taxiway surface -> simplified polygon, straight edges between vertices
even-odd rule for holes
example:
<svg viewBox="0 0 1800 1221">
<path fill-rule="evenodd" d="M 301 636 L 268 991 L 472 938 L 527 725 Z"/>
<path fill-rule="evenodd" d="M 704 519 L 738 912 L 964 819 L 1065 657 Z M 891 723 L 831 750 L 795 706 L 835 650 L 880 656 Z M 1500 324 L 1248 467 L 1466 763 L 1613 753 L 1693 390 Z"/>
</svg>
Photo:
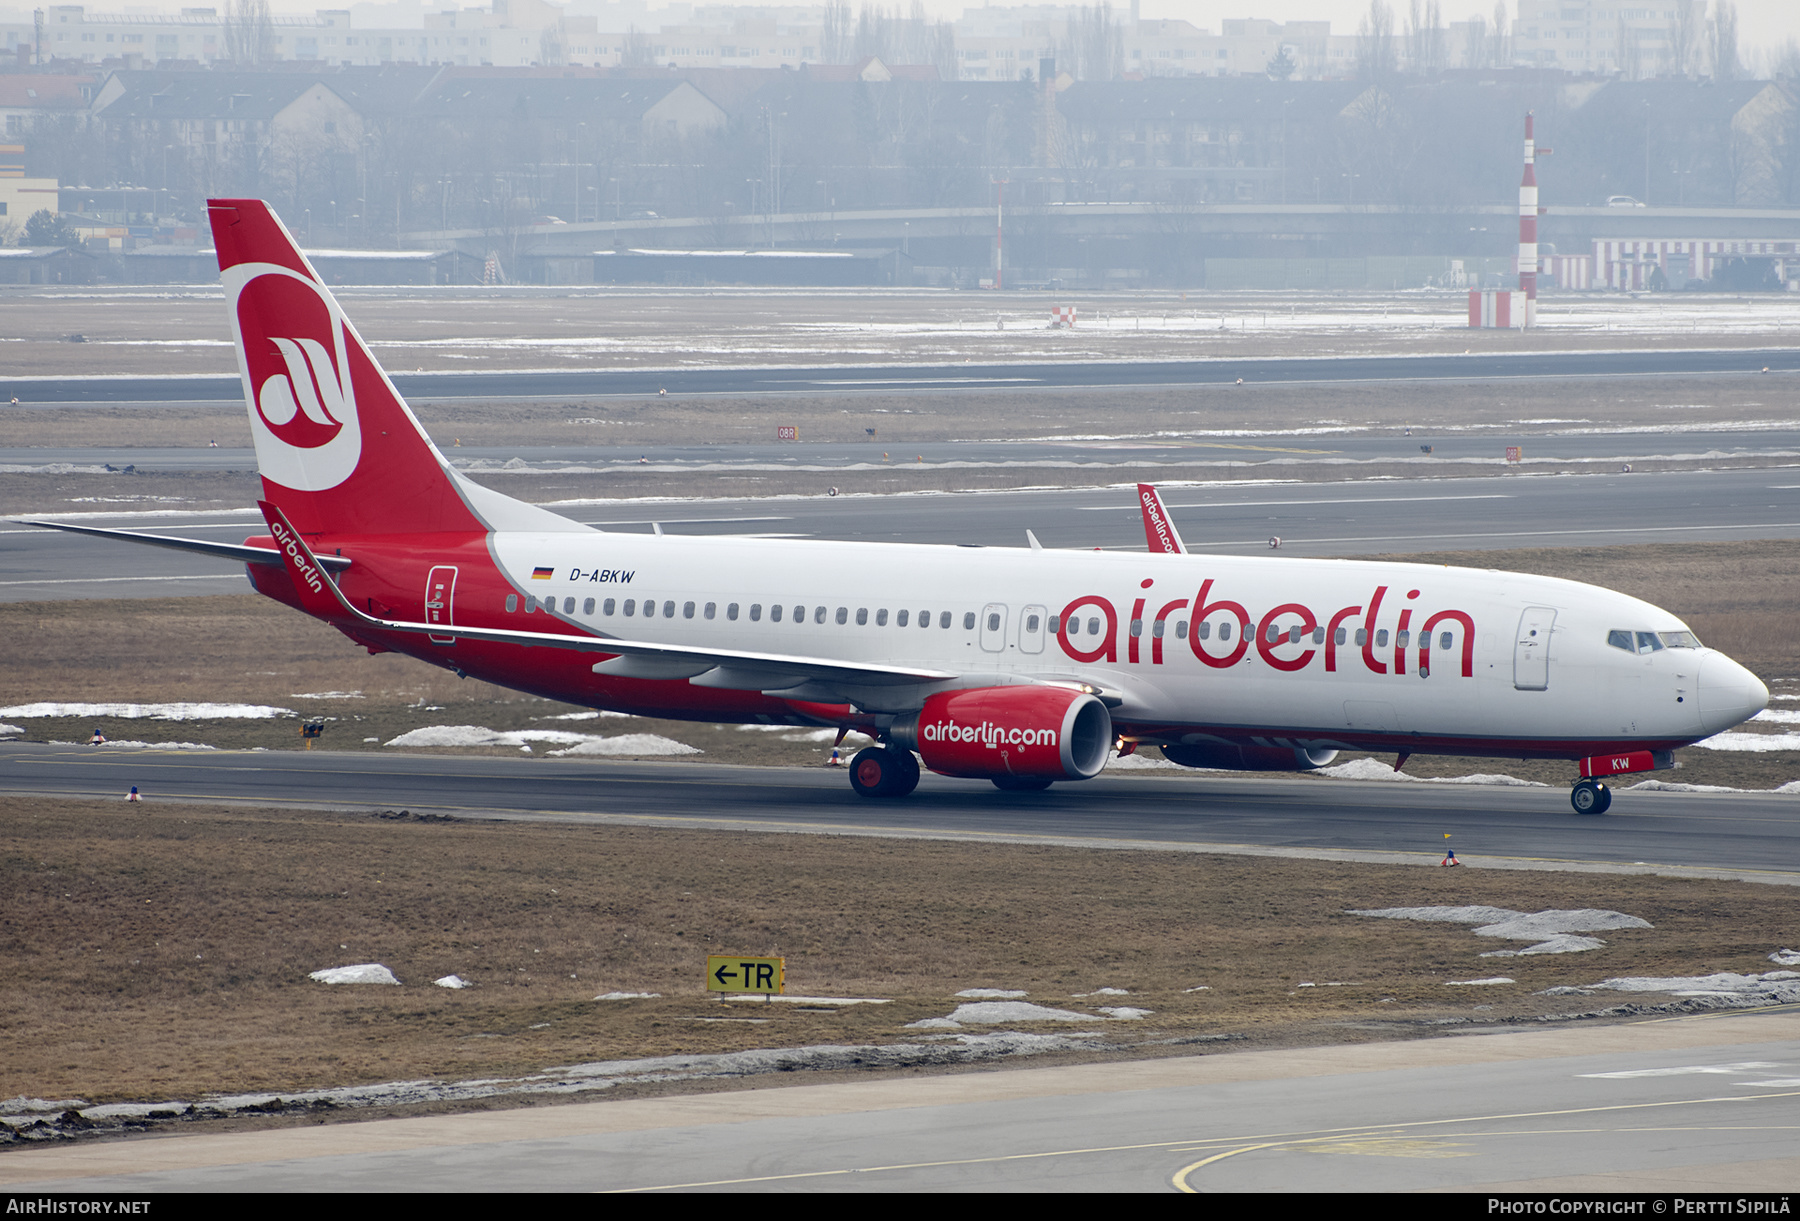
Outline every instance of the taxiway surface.
<svg viewBox="0 0 1800 1221">
<path fill-rule="evenodd" d="M 869 801 L 855 797 L 842 771 L 685 764 L 328 752 L 169 750 L 0 742 L 0 793 L 113 799 L 137 784 L 149 803 L 184 801 L 251 803 L 272 807 L 407 810 L 479 818 L 622 822 L 759 831 L 996 840 L 1125 848 L 1270 852 L 1436 863 L 1448 842 L 1467 863 L 1731 877 L 1800 885 L 1800 824 L 1791 795 L 1618 790 L 1608 816 L 1574 817 L 1563 788 L 1196 774 L 1146 776 L 1120 772 L 1034 794 L 1001 794 L 989 784 L 927 775 L 916 793 L 903 801 Z"/>
<path fill-rule="evenodd" d="M 1670 349 L 1409 356 L 1286 357 L 1189 361 L 1084 361 L 806 366 L 394 373 L 390 379 L 407 399 L 428 400 L 678 394 L 785 394 L 858 391 L 889 393 L 935 390 L 1099 388 L 1236 384 L 1280 384 L 1680 375 L 1788 373 L 1800 370 L 1800 350 L 1772 349 Z M 243 392 L 235 374 L 149 377 L 130 375 L 83 377 L 0 378 L 0 398 L 29 403 L 145 403 L 237 400 Z"/>
<path fill-rule="evenodd" d="M 1800 536 L 1800 470 L 1756 469 L 1297 484 L 1273 482 L 1167 489 L 1164 500 L 1191 551 L 1268 555 L 1270 538 L 1282 539 L 1279 555 L 1320 557 L 1455 550 L 1788 538 Z M 580 501 L 551 506 L 571 517 L 607 530 L 648 532 L 654 520 L 667 532 L 990 546 L 1023 546 L 1028 528 L 1049 548 L 1142 548 L 1140 516 L 1129 489 L 1115 487 L 978 493 L 629 502 Z M 248 586 L 237 564 L 182 553 L 0 522 L 0 601 L 245 593 Z M 59 520 L 235 543 L 266 530 L 254 507 L 203 512 L 133 508 Z"/>
<path fill-rule="evenodd" d="M 1800 1095 L 1800 1014 L 1785 1011 L 1302 1050 L 1258 1052 L 783 1088 L 229 1134 L 210 1134 L 18 1151 L 0 1160 L 0 1186 L 59 1192 L 234 1191 L 809 1191 L 1576 1192 L 1787 1192 L 1800 1177 L 1794 1102 Z"/>
</svg>

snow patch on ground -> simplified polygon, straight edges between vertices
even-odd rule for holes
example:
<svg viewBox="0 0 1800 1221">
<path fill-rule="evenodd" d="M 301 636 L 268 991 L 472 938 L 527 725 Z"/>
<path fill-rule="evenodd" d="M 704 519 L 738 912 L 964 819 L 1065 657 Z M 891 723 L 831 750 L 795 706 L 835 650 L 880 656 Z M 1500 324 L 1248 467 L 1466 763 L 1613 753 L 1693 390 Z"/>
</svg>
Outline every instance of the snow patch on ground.
<svg viewBox="0 0 1800 1221">
<path fill-rule="evenodd" d="M 375 963 L 324 969 L 308 974 L 310 979 L 324 984 L 373 984 L 399 986 L 400 982 L 386 966 Z"/>
<path fill-rule="evenodd" d="M 1719 734 L 1695 743 L 1697 747 L 1725 751 L 1748 751 L 1755 752 L 1800 750 L 1800 733 L 1762 733 L 1733 731 Z M 0 708 L 0 715 L 9 711 Z"/>
<path fill-rule="evenodd" d="M 446 747 L 501 746 L 527 749 L 532 742 L 560 745 L 565 748 L 546 752 L 552 756 L 684 755 L 702 753 L 698 749 L 659 735 L 645 734 L 627 734 L 610 738 L 564 730 L 540 729 L 497 731 L 482 727 L 464 726 L 430 726 L 406 732 L 384 744 L 390 747 Z"/>
<path fill-rule="evenodd" d="M 451 974 L 432 981 L 435 986 L 450 989 L 463 989 L 473 986 L 470 982 L 463 979 L 459 975 Z"/>
<path fill-rule="evenodd" d="M 23 727 L 8 724 L 0 723 L 0 737 L 19 735 L 25 732 Z"/>
<path fill-rule="evenodd" d="M 1116 1020 L 1139 1020 L 1151 1015 L 1154 1011 L 1139 1008 L 1118 1006 L 1120 1007 L 1100 1007 L 1098 1011 Z"/>
<path fill-rule="evenodd" d="M 1314 770 L 1313 774 L 1340 779 L 1401 781 L 1431 783 L 1490 785 L 1524 787 L 1551 787 L 1543 783 L 1522 779 L 1502 774 L 1475 774 L 1459 777 L 1427 778 L 1394 771 L 1391 766 L 1373 758 L 1363 758 Z"/>
<path fill-rule="evenodd" d="M 1508 977 L 1491 977 L 1479 979 L 1456 981 L 1446 981 L 1446 986 L 1492 986 L 1514 984 L 1516 981 Z"/>
<path fill-rule="evenodd" d="M 1138 753 L 1125 756 L 1109 756 L 1104 765 L 1107 770 L 1158 770 L 1162 769 L 1189 770 L 1164 758 L 1154 758 Z"/>
<path fill-rule="evenodd" d="M 1010 1000 L 991 1000 L 961 1004 L 948 1016 L 948 1020 L 964 1025 L 998 1025 L 1019 1022 L 1093 1022 L 1093 1016 L 1068 1010 L 1051 1008 L 1024 1001 Z"/>
<path fill-rule="evenodd" d="M 366 697 L 361 691 L 324 691 L 326 692 L 303 693 L 292 693 L 289 698 L 300 699 L 361 699 Z"/>
<path fill-rule="evenodd" d="M 661 994 L 648 992 L 614 991 L 594 997 L 595 1001 L 607 1001 L 637 999 L 659 999 Z"/>
<path fill-rule="evenodd" d="M 149 719 L 179 721 L 213 719 L 265 719 L 295 715 L 291 709 L 262 705 L 214 703 L 122 703 L 41 702 L 0 708 L 0 715 L 25 718 L 100 717 L 123 719 Z"/>
<path fill-rule="evenodd" d="M 606 717 L 632 719 L 632 714 L 607 710 L 588 710 L 579 712 L 552 715 L 532 719 L 554 721 L 584 721 Z"/>
<path fill-rule="evenodd" d="M 1438 906 L 1350 911 L 1346 914 L 1380 918 L 1475 924 L 1475 935 L 1529 941 L 1535 943 L 1522 948 L 1484 952 L 1481 957 L 1505 957 L 1578 952 L 1602 948 L 1606 943 L 1602 939 L 1572 934 L 1614 929 L 1653 928 L 1649 922 L 1627 914 L 1601 909 L 1548 910 L 1532 914 L 1485 906 Z"/>
<path fill-rule="evenodd" d="M 187 742 L 148 742 L 131 740 L 109 741 L 103 744 L 102 749 L 151 749 L 174 750 L 216 750 L 217 748 L 211 745 Z"/>
<path fill-rule="evenodd" d="M 1800 952 L 1785 948 L 1769 954 L 1769 960 L 1782 966 L 1795 966 L 1800 965 Z"/>
<path fill-rule="evenodd" d="M 1604 980 L 1590 987 L 1619 992 L 1664 992 L 1683 997 L 1712 1001 L 1729 1008 L 1752 1007 L 1768 1004 L 1790 1004 L 1800 1002 L 1800 971 L 1774 971 L 1759 975 L 1724 972 L 1692 977 L 1621 977 Z"/>
<path fill-rule="evenodd" d="M 970 988 L 955 993 L 956 997 L 966 999 L 1018 999 L 1026 997 L 1028 993 L 1024 990 L 1010 990 L 987 988 Z"/>
</svg>

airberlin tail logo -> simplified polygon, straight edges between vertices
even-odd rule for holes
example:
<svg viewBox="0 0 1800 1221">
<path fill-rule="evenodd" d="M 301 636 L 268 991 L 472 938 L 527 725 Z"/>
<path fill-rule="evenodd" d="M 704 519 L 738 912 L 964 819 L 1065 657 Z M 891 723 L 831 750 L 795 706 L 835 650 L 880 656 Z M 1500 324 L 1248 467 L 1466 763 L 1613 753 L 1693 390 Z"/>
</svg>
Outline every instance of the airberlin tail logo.
<svg viewBox="0 0 1800 1221">
<path fill-rule="evenodd" d="M 236 280 L 234 315 L 261 474 L 278 484 L 299 490 L 323 491 L 341 484 L 354 472 L 361 454 L 361 433 L 350 363 L 353 339 L 324 289 L 292 270 L 265 263 L 233 267 L 227 274 L 228 287 Z"/>
<path fill-rule="evenodd" d="M 298 338 L 268 337 L 286 362 L 285 372 L 268 376 L 257 392 L 257 408 L 266 426 L 285 443 L 300 448 L 319 448 L 338 436 L 346 413 L 347 390 L 325 345 L 316 339 Z"/>
</svg>

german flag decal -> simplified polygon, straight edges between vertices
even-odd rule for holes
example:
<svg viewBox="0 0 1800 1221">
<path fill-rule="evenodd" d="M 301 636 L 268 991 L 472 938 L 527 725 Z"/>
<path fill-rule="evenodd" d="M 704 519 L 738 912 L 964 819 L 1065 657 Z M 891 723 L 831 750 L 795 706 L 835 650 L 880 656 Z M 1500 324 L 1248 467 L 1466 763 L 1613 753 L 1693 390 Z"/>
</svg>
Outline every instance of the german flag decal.
<svg viewBox="0 0 1800 1221">
<path fill-rule="evenodd" d="M 552 578 L 554 571 L 553 567 L 540 566 L 533 569 L 532 580 L 548 580 Z"/>
</svg>

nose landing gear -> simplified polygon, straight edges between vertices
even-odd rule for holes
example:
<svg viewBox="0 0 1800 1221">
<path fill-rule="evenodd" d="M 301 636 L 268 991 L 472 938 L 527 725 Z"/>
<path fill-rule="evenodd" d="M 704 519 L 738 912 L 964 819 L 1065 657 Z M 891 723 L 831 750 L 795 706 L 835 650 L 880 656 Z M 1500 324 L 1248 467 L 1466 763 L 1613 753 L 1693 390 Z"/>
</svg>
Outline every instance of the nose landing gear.
<svg viewBox="0 0 1800 1221">
<path fill-rule="evenodd" d="M 1584 779 L 1575 784 L 1571 793 L 1571 805 L 1577 815 L 1597 815 L 1604 814 L 1610 806 L 1612 795 L 1608 786 L 1594 779 Z"/>
</svg>

